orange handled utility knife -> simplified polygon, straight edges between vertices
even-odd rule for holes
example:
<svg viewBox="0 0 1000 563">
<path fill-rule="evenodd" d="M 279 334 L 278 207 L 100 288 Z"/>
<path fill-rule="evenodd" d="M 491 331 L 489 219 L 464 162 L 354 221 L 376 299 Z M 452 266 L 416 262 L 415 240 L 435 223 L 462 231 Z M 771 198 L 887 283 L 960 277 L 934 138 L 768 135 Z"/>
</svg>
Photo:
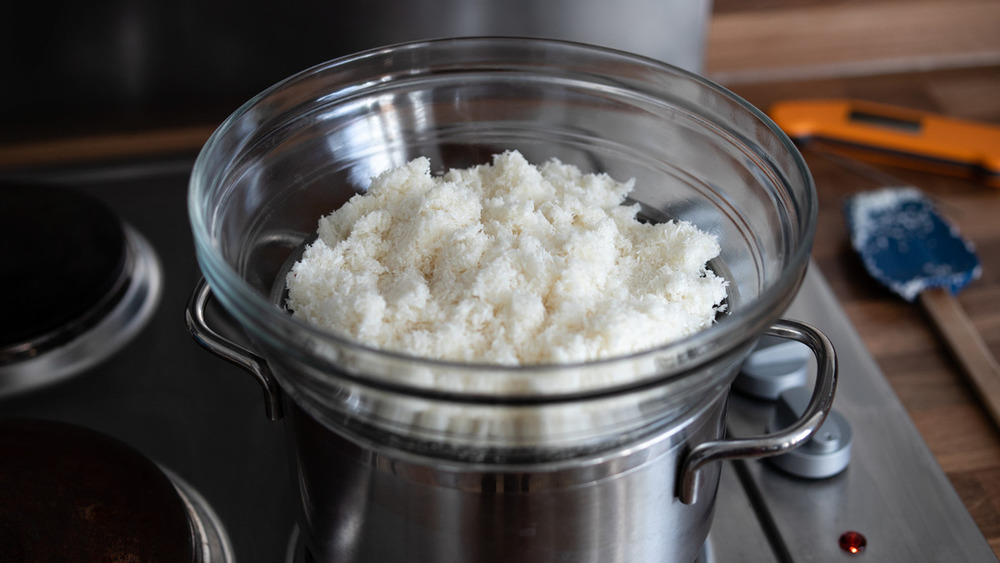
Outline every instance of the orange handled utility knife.
<svg viewBox="0 0 1000 563">
<path fill-rule="evenodd" d="M 793 140 L 804 145 L 815 140 L 834 150 L 856 158 L 950 175 L 974 178 L 1000 188 L 1000 126 L 954 118 L 932 113 L 858 100 L 836 99 L 804 99 L 779 102 L 770 108 L 769 115 Z"/>
</svg>

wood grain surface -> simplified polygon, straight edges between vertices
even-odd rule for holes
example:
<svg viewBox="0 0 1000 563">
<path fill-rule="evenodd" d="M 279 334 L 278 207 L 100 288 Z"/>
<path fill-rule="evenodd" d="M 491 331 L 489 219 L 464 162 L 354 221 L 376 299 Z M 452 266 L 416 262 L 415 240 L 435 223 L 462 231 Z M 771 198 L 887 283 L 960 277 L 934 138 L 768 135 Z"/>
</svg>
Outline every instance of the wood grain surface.
<svg viewBox="0 0 1000 563">
<path fill-rule="evenodd" d="M 841 210 L 842 201 L 852 193 L 878 187 L 881 183 L 856 169 L 805 148 L 803 152 L 814 177 L 821 205 L 813 256 L 861 336 L 995 552 L 1000 556 L 1000 434 L 920 306 L 905 302 L 870 279 L 851 248 Z M 732 84 L 731 89 L 763 110 L 778 100 L 796 97 L 849 97 L 899 105 L 1000 124 L 1000 65 L 927 72 Z M 970 181 L 884 167 L 879 170 L 927 192 L 937 203 L 940 211 L 958 225 L 962 233 L 974 242 L 983 265 L 983 274 L 957 297 L 993 355 L 1000 356 L 1000 191 Z M 205 123 L 174 129 L 64 138 L 0 145 L 0 168 L 36 167 L 75 161 L 148 157 L 163 153 L 196 152 L 215 125 Z"/>
<path fill-rule="evenodd" d="M 947 343 L 951 354 L 957 362 L 977 393 L 980 401 L 995 423 L 1000 429 L 1000 365 L 973 323 L 969 319 L 963 308 L 951 291 L 941 286 L 923 291 L 919 296 L 919 302 L 924 308 L 943 340 Z"/>
<path fill-rule="evenodd" d="M 706 54 L 706 74 L 716 80 L 730 83 L 792 78 L 861 76 L 891 72 L 980 66 L 1000 63 L 1000 3 L 995 0 L 865 0 L 714 0 Z"/>
</svg>

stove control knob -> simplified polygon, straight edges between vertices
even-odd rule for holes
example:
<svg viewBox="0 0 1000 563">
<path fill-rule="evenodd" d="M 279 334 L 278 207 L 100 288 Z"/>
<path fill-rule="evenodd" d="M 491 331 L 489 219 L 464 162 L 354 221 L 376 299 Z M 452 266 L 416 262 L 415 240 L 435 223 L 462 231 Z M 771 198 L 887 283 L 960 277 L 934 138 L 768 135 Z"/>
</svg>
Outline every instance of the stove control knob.
<svg viewBox="0 0 1000 563">
<path fill-rule="evenodd" d="M 843 471 L 849 463 L 853 438 L 851 427 L 845 417 L 835 410 L 831 410 L 826 419 L 810 440 L 801 446 L 787 453 L 768 458 L 771 464 L 795 476 L 813 479 L 821 479 L 833 476 Z M 768 426 L 768 432 L 779 430 L 792 424 L 801 416 L 809 402 L 811 391 L 803 387 L 787 390 L 781 394 Z"/>
<path fill-rule="evenodd" d="M 777 400 L 782 393 L 793 388 L 805 386 L 807 381 L 809 363 L 812 355 L 808 347 L 800 342 L 765 335 L 742 366 L 739 374 L 733 384 L 734 389 L 744 394 L 760 399 Z"/>
</svg>

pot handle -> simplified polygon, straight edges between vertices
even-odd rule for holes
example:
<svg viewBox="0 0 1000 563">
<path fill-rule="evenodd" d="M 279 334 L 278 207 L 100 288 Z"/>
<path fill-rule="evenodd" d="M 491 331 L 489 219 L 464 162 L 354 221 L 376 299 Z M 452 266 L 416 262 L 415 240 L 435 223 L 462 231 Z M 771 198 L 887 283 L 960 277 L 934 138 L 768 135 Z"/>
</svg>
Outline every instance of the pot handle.
<svg viewBox="0 0 1000 563">
<path fill-rule="evenodd" d="M 838 371 L 835 351 L 830 341 L 822 332 L 811 326 L 797 321 L 782 319 L 770 327 L 765 334 L 798 341 L 808 346 L 816 357 L 818 366 L 815 386 L 809 403 L 802 416 L 791 426 L 778 432 L 758 437 L 720 440 L 707 442 L 696 446 L 686 457 L 681 468 L 679 488 L 679 498 L 685 504 L 693 504 L 696 500 L 701 467 L 713 462 L 734 459 L 766 457 L 787 452 L 804 444 L 822 424 L 831 409 L 837 383 Z"/>
<path fill-rule="evenodd" d="M 265 403 L 265 414 L 271 420 L 278 420 L 282 418 L 281 397 L 281 390 L 265 359 L 220 334 L 208 325 L 205 313 L 208 301 L 211 296 L 211 289 L 203 276 L 197 283 L 188 301 L 185 316 L 188 329 L 195 340 L 207 350 L 249 372 L 263 388 Z"/>
</svg>

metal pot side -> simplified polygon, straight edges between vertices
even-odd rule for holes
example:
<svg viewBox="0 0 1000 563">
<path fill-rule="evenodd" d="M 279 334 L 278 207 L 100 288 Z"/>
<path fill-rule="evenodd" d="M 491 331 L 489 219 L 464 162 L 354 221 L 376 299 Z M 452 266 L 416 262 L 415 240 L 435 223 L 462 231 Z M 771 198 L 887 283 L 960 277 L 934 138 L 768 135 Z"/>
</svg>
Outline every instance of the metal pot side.
<svg viewBox="0 0 1000 563">
<path fill-rule="evenodd" d="M 285 414 L 300 497 L 300 525 L 311 554 L 321 561 L 387 563 L 409 561 L 515 561 L 525 563 L 560 561 L 625 562 L 692 562 L 708 535 L 721 465 L 711 464 L 699 481 L 698 502 L 687 506 L 676 497 L 677 475 L 690 446 L 723 437 L 726 393 L 715 396 L 674 429 L 618 450 L 554 466 L 547 464 L 484 467 L 471 464 L 443 464 L 438 460 L 361 446 L 320 423 L 290 402 Z"/>
</svg>

